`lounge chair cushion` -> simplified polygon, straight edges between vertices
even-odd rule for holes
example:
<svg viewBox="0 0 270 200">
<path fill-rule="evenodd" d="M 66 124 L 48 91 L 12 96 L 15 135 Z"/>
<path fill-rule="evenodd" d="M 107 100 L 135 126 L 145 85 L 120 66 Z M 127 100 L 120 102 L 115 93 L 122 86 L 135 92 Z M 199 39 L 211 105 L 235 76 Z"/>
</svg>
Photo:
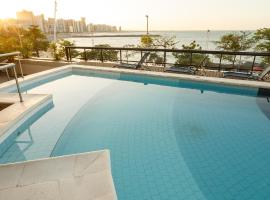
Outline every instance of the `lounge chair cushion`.
<svg viewBox="0 0 270 200">
<path fill-rule="evenodd" d="M 137 68 L 137 64 L 132 64 L 122 63 L 116 66 L 117 67 L 125 68 L 129 68 L 136 69 Z"/>
<path fill-rule="evenodd" d="M 185 73 L 191 74 L 193 74 L 196 72 L 190 67 L 183 67 L 173 66 L 168 68 L 164 71 L 172 72 Z"/>
<path fill-rule="evenodd" d="M 231 71 L 228 71 L 224 72 L 224 77 L 235 77 L 248 78 L 252 76 L 253 75 L 249 72 L 241 72 Z"/>
</svg>

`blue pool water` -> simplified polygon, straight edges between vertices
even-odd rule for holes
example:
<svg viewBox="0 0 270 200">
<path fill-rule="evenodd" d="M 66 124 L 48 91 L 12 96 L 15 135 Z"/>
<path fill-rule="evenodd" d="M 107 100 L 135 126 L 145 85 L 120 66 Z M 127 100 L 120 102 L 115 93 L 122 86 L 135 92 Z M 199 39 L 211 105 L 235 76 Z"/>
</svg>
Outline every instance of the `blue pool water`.
<svg viewBox="0 0 270 200">
<path fill-rule="evenodd" d="M 184 199 L 227 200 L 238 199 L 269 199 L 270 195 L 270 105 L 266 98 L 256 96 L 258 90 L 243 88 L 235 88 L 217 85 L 121 74 L 92 73 L 76 72 L 48 82 L 41 82 L 37 85 L 29 85 L 23 89 L 29 93 L 53 94 L 54 105 L 49 107 L 39 115 L 35 115 L 17 131 L 18 135 L 7 150 L 0 157 L 0 162 L 5 163 L 105 149 L 109 149 L 111 153 L 112 171 L 117 193 L 119 199 L 156 199 Z"/>
</svg>

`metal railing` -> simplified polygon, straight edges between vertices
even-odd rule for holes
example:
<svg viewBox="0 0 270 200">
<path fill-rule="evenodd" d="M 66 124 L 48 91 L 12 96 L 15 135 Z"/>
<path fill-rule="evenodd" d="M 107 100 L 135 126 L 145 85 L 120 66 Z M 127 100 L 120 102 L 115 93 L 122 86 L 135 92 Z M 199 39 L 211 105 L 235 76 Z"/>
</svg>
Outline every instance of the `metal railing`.
<svg viewBox="0 0 270 200">
<path fill-rule="evenodd" d="M 123 56 L 123 51 L 129 51 L 140 52 L 142 58 L 143 52 L 151 52 L 162 53 L 163 60 L 160 64 L 166 67 L 166 65 L 171 64 L 173 65 L 175 63 L 169 63 L 167 57 L 168 53 L 173 53 L 189 55 L 189 65 L 194 67 L 193 56 L 196 54 L 204 55 L 203 56 L 204 59 L 206 55 L 214 57 L 219 61 L 216 63 L 211 63 L 217 65 L 211 68 L 216 70 L 221 71 L 223 62 L 227 59 L 224 58 L 227 56 L 232 56 L 233 58 L 231 68 L 237 67 L 235 62 L 237 56 L 242 56 L 253 57 L 249 71 L 254 71 L 255 64 L 258 57 L 266 57 L 270 59 L 270 52 L 242 52 L 224 51 L 202 50 L 195 50 L 173 49 L 167 49 L 145 48 L 136 48 L 114 47 L 95 47 L 73 46 L 66 46 L 65 49 L 66 57 L 67 61 L 72 61 L 72 50 L 77 50 L 81 51 L 82 59 L 86 61 L 90 59 L 87 58 L 87 50 L 95 50 L 100 52 L 100 61 L 104 63 L 104 51 L 115 51 L 119 52 L 119 59 L 112 60 L 120 63 L 124 61 Z M 132 60 L 128 62 L 139 62 Z M 146 62 L 149 63 L 155 63 L 153 62 Z"/>
<path fill-rule="evenodd" d="M 13 71 L 15 78 L 17 89 L 19 96 L 20 102 L 23 102 L 22 94 L 21 93 L 18 79 L 16 69 L 16 65 L 13 63 L 6 63 L 8 64 L 4 64 L 0 66 L 0 70 L 4 70 L 13 69 Z"/>
<path fill-rule="evenodd" d="M 10 53 L 0 54 L 0 65 L 4 65 L 8 63 L 6 61 L 10 58 L 14 59 L 16 57 L 18 58 L 19 68 L 20 69 L 21 77 L 24 78 L 24 74 L 23 72 L 21 63 L 20 58 L 21 53 L 19 52 L 12 52 Z M 8 74 L 8 70 L 7 68 L 3 70 L 7 71 L 6 72 L 8 78 L 10 81 L 9 72 Z"/>
</svg>

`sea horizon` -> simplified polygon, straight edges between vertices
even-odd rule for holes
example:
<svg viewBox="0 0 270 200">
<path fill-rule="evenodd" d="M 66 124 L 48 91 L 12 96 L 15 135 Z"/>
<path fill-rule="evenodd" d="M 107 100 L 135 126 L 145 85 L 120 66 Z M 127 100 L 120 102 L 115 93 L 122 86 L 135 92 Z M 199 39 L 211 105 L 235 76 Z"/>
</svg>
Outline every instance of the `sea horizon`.
<svg viewBox="0 0 270 200">
<path fill-rule="evenodd" d="M 213 31 L 207 32 L 207 30 L 201 31 L 149 31 L 150 34 L 155 34 L 167 37 L 175 37 L 175 41 L 177 41 L 176 48 L 181 48 L 183 45 L 187 45 L 194 41 L 196 41 L 203 49 L 208 50 L 217 50 L 217 45 L 214 43 L 217 41 L 225 34 L 238 32 L 240 31 L 233 30 L 217 31 Z M 146 31 L 122 31 L 120 32 L 99 32 L 91 34 L 92 33 L 87 33 L 87 35 L 91 35 L 94 37 L 75 37 L 76 34 L 70 34 L 63 38 L 69 40 L 73 42 L 77 46 L 93 46 L 103 44 L 107 44 L 113 47 L 122 47 L 126 45 L 134 45 L 136 46 L 140 44 L 140 37 L 120 37 L 127 33 L 131 33 L 135 35 L 141 35 Z M 105 35 L 107 37 L 95 37 L 95 36 Z M 255 31 L 249 30 L 249 32 L 253 33 Z M 114 35 L 119 35 L 119 37 L 115 37 Z M 112 37 L 108 36 L 112 35 Z"/>
</svg>

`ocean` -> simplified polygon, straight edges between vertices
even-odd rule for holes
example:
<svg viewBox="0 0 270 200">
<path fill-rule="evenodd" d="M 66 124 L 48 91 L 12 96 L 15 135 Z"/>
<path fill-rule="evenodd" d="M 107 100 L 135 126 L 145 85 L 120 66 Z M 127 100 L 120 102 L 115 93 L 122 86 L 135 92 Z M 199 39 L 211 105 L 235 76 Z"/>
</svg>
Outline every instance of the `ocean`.
<svg viewBox="0 0 270 200">
<path fill-rule="evenodd" d="M 176 41 L 177 41 L 176 48 L 182 49 L 182 45 L 186 45 L 190 44 L 194 40 L 201 46 L 203 50 L 218 50 L 215 42 L 219 40 L 224 35 L 230 33 L 238 33 L 241 31 L 210 31 L 209 33 L 206 31 L 153 31 L 149 34 L 155 35 L 166 36 L 171 37 L 169 36 L 174 36 Z M 131 45 L 136 45 L 136 46 L 140 44 L 140 37 L 122 37 L 118 35 L 142 35 L 146 32 L 120 32 L 122 33 L 116 32 L 118 33 L 96 33 L 92 36 L 98 36 L 96 37 L 75 37 L 65 38 L 73 42 L 74 42 L 75 46 L 82 46 L 89 47 L 101 44 L 108 44 L 112 47 L 122 47 L 128 44 Z M 252 62 L 254 57 L 246 56 L 236 57 L 236 64 L 242 62 L 242 63 L 247 62 Z M 167 53 L 167 62 L 171 63 L 175 63 L 176 60 L 172 53 Z M 129 58 L 135 61 L 140 60 L 140 54 L 141 53 L 137 52 Z M 213 62 L 219 62 L 219 59 L 215 56 L 209 55 Z M 256 61 L 260 63 L 263 60 L 259 56 Z M 223 59 L 223 63 L 228 64 L 228 61 L 224 60 Z M 164 55 L 161 53 L 157 53 L 161 56 Z M 251 33 L 254 33 L 254 31 L 247 31 Z M 248 50 L 253 52 L 253 49 Z M 100 37 L 105 35 L 106 37 Z M 108 35 L 111 36 L 113 37 L 108 37 Z M 124 57 L 125 60 L 125 54 Z"/>
<path fill-rule="evenodd" d="M 229 33 L 236 32 L 238 31 L 210 31 L 208 34 L 207 31 L 161 31 L 163 32 L 154 31 L 149 33 L 154 35 L 169 36 L 175 36 L 177 43 L 176 47 L 181 48 L 183 44 L 187 45 L 188 44 L 195 40 L 204 50 L 216 50 L 217 48 L 215 41 L 218 41 L 223 35 Z M 92 46 L 100 44 L 108 44 L 113 47 L 122 47 L 127 44 L 136 45 L 140 45 L 140 37 L 92 37 L 94 38 L 87 37 L 77 38 L 67 38 L 74 42 L 76 46 Z M 143 32 L 123 32 L 119 33 L 97 33 L 93 35 L 104 35 L 106 34 L 111 35 L 140 35 L 145 33 Z"/>
</svg>

